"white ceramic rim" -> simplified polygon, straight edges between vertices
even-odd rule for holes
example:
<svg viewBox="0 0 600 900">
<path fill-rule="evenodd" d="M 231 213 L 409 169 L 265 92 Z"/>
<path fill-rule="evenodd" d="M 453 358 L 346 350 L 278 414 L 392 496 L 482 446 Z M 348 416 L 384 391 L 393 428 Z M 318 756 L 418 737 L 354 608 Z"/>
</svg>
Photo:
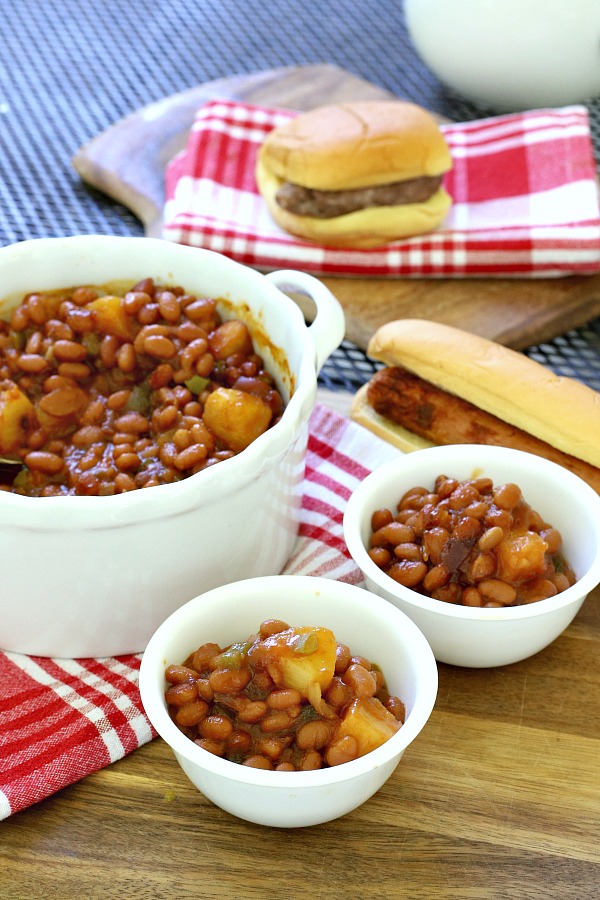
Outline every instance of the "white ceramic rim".
<svg viewBox="0 0 600 900">
<path fill-rule="evenodd" d="M 544 615 L 567 606 L 586 595 L 600 583 L 600 545 L 592 564 L 573 586 L 553 597 L 520 606 L 488 609 L 455 605 L 419 594 L 396 583 L 379 568 L 370 558 L 360 536 L 359 518 L 373 486 L 379 486 L 387 481 L 398 465 L 398 458 L 382 465 L 367 476 L 357 487 L 350 497 L 344 514 L 343 525 L 345 542 L 352 557 L 365 576 L 389 593 L 398 595 L 400 601 L 421 610 L 448 618 L 472 621 L 506 621 L 526 619 Z M 550 481 L 553 477 L 573 485 L 577 492 L 586 495 L 591 507 L 596 509 L 596 521 L 600 522 L 600 497 L 595 491 L 572 472 L 546 459 L 536 457 L 536 468 L 546 469 Z M 507 452 L 523 457 L 532 457 L 527 452 L 505 448 L 484 447 L 484 452 L 492 454 L 497 450 L 505 456 Z M 443 458 L 447 447 L 436 446 L 413 452 Z"/>
<path fill-rule="evenodd" d="M 438 669 L 432 650 L 419 628 L 402 612 L 377 596 L 369 593 L 368 607 L 375 610 L 383 617 L 401 624 L 420 660 L 425 674 L 419 692 L 421 700 L 419 709 L 411 713 L 399 731 L 381 746 L 360 758 L 339 766 L 305 772 L 274 772 L 244 766 L 218 757 L 196 745 L 179 730 L 169 717 L 163 697 L 157 695 L 154 672 L 158 657 L 164 664 L 164 656 L 161 651 L 162 635 L 186 617 L 188 608 L 201 603 L 203 595 L 195 598 L 171 614 L 152 636 L 143 654 L 139 677 L 139 685 L 143 706 L 154 728 L 176 753 L 205 770 L 232 781 L 259 786 L 298 790 L 304 787 L 317 787 L 358 778 L 386 763 L 404 751 L 415 739 L 427 723 L 436 701 L 438 685 Z M 347 583 L 317 576 L 292 575 L 288 576 L 263 576 L 216 588 L 207 593 L 211 596 L 237 589 L 250 596 L 255 592 L 259 592 L 268 584 L 281 583 L 281 578 L 310 582 L 311 591 L 320 582 L 323 590 L 335 595 L 341 602 L 362 601 L 359 595 L 365 593 L 364 589 Z M 310 785 L 305 779 L 310 774 Z"/>
</svg>

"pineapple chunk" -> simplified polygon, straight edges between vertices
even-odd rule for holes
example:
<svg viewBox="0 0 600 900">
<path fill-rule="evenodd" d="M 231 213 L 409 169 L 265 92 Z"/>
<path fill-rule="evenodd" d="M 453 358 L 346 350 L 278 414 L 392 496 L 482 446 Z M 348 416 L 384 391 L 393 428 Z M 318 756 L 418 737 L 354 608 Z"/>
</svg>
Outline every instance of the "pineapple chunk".
<svg viewBox="0 0 600 900">
<path fill-rule="evenodd" d="M 276 684 L 283 687 L 296 689 L 320 712 L 326 712 L 326 708 L 321 696 L 323 690 L 331 683 L 335 671 L 337 641 L 331 630 L 321 627 L 300 626 L 287 629 L 263 640 L 256 646 L 256 652 L 261 665 L 265 666 Z"/>
<path fill-rule="evenodd" d="M 256 396 L 240 390 L 218 387 L 207 397 L 204 408 L 203 418 L 206 425 L 219 441 L 236 453 L 241 452 L 269 427 L 272 416 L 272 410 L 263 400 Z"/>
<path fill-rule="evenodd" d="M 28 432 L 37 426 L 37 421 L 34 406 L 24 393 L 13 383 L 5 382 L 5 386 L 0 392 L 0 454 L 10 454 L 26 445 Z"/>
<path fill-rule="evenodd" d="M 401 723 L 383 705 L 377 698 L 355 699 L 349 706 L 336 733 L 336 740 L 346 735 L 352 736 L 358 741 L 360 757 L 382 745 L 400 729 Z"/>
<path fill-rule="evenodd" d="M 104 295 L 88 303 L 87 308 L 93 312 L 97 330 L 102 334 L 109 334 L 126 341 L 132 341 L 133 335 L 132 319 L 127 314 L 122 304 L 122 299 L 115 295 Z"/>
<path fill-rule="evenodd" d="M 546 570 L 546 554 L 548 550 L 548 545 L 538 532 L 527 531 L 522 533 L 511 533 L 499 544 L 497 552 L 498 560 L 498 577 L 510 583 L 526 581 L 544 574 Z"/>
</svg>

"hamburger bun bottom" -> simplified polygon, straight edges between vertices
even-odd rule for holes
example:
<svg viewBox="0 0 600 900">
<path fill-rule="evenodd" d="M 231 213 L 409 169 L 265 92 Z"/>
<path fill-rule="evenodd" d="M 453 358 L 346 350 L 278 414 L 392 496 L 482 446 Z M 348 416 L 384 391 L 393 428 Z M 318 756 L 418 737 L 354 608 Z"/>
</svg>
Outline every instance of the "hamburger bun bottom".
<svg viewBox="0 0 600 900">
<path fill-rule="evenodd" d="M 368 385 L 364 384 L 356 393 L 351 403 L 350 414 L 351 419 L 367 429 L 377 436 L 396 447 L 405 453 L 434 446 L 430 441 L 415 434 L 375 412 L 368 402 L 367 397 Z"/>
</svg>

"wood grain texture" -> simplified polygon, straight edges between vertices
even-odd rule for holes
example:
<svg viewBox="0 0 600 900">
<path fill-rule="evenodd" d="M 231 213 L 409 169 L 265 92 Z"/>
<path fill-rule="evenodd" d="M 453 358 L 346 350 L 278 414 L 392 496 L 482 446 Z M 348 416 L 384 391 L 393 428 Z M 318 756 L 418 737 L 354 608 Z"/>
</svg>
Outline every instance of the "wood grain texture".
<svg viewBox="0 0 600 900">
<path fill-rule="evenodd" d="M 196 110 L 207 100 L 222 97 L 253 103 L 280 106 L 303 111 L 326 102 L 339 102 L 349 99 L 379 99 L 392 96 L 389 92 L 333 65 L 321 64 L 291 67 L 221 79 L 163 99 L 123 119 L 79 149 L 72 162 L 82 179 L 128 208 L 141 220 L 148 235 L 160 235 L 164 193 L 163 174 L 167 161 L 183 148 Z M 371 335 L 383 323 L 397 318 L 420 317 L 448 323 L 521 350 L 552 338 L 568 330 L 585 324 L 600 314 L 600 275 L 554 279 L 421 279 L 322 278 L 339 299 L 347 315 L 347 337 L 365 349 Z"/>
<path fill-rule="evenodd" d="M 584 325 L 600 314 L 600 276 L 576 276 L 558 279 L 455 279 L 451 280 L 401 279 L 382 280 L 329 278 L 321 279 L 338 298 L 345 311 L 347 337 L 365 350 L 371 336 L 381 325 L 399 318 L 421 318 L 440 322 L 460 328 L 519 350 L 551 340 L 557 336 Z"/>
<path fill-rule="evenodd" d="M 600 780 L 597 775 L 600 753 L 600 588 L 591 593 L 575 621 L 555 643 L 527 661 L 496 669 L 472 670 L 439 664 L 439 692 L 433 715 L 384 787 L 362 807 L 334 822 L 306 829 L 269 829 L 238 820 L 213 805 L 187 781 L 167 746 L 159 738 L 116 763 L 3 822 L 0 844 L 0 898 L 177 898 L 191 896 L 211 900 L 286 898 L 420 900 L 593 900 L 600 884 Z"/>
</svg>

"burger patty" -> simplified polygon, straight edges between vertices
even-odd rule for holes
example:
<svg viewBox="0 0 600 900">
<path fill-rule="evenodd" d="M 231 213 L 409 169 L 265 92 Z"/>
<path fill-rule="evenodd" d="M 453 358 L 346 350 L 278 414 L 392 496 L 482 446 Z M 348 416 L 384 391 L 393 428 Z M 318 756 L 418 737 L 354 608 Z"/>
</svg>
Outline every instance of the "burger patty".
<svg viewBox="0 0 600 900">
<path fill-rule="evenodd" d="M 409 180 L 350 190 L 326 191 L 307 188 L 286 181 L 276 192 L 276 201 L 284 209 L 296 215 L 324 219 L 331 218 L 370 207 L 391 206 L 422 202 L 427 200 L 439 189 L 442 182 L 442 175 L 437 176 L 425 176 Z"/>
</svg>

